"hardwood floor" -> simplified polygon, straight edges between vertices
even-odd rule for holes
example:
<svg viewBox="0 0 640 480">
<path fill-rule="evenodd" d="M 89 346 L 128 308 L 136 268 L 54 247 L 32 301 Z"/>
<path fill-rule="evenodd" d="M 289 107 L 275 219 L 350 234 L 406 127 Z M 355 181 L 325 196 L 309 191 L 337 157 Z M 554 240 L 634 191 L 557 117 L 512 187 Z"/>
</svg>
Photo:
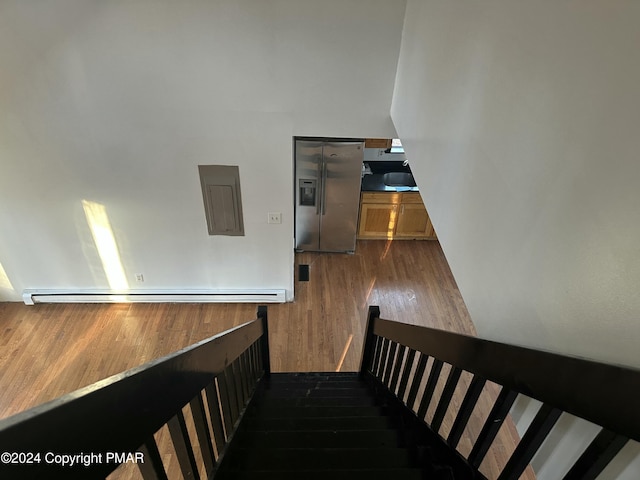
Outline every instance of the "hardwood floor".
<svg viewBox="0 0 640 480">
<path fill-rule="evenodd" d="M 296 264 L 310 265 L 309 282 L 295 281 L 295 302 L 268 306 L 272 371 L 277 372 L 308 371 L 357 371 L 359 366 L 368 305 L 380 305 L 382 318 L 475 335 L 475 330 L 438 241 L 399 241 L 358 241 L 355 255 L 337 254 L 301 253 L 296 255 Z M 254 318 L 257 304 L 125 304 L 103 305 L 79 304 L 26 306 L 19 303 L 0 303 L 0 418 L 6 417 L 94 382 L 174 351 Z"/>
</svg>

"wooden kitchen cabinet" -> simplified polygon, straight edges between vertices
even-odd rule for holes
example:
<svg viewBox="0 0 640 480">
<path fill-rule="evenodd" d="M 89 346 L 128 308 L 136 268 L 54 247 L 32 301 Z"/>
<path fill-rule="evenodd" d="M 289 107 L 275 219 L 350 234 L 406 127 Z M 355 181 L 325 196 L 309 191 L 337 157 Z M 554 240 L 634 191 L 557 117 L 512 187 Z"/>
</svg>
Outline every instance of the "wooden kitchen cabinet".
<svg viewBox="0 0 640 480">
<path fill-rule="evenodd" d="M 425 207 L 421 204 L 401 204 L 394 237 L 397 238 L 407 237 L 414 238 L 426 238 L 434 236 L 433 228 Z"/>
<path fill-rule="evenodd" d="M 397 193 L 389 192 L 363 192 L 361 198 L 360 222 L 358 232 L 358 239 L 435 239 L 436 235 L 426 209 L 418 192 Z"/>
<path fill-rule="evenodd" d="M 402 194 L 391 192 L 363 192 L 361 196 L 361 202 L 360 219 L 358 231 L 358 238 L 370 238 L 383 239 L 392 238 L 394 234 L 397 215 Z"/>
<path fill-rule="evenodd" d="M 392 139 L 385 139 L 369 138 L 365 138 L 365 148 L 374 148 L 387 149 L 391 148 L 392 144 Z"/>
<path fill-rule="evenodd" d="M 369 204 L 364 203 L 361 205 L 360 222 L 358 232 L 359 238 L 393 238 L 398 208 L 398 204 L 381 204 L 377 203 Z"/>
<path fill-rule="evenodd" d="M 435 238 L 435 232 L 419 192 L 409 192 L 402 194 L 395 234 L 395 238 Z"/>
</svg>

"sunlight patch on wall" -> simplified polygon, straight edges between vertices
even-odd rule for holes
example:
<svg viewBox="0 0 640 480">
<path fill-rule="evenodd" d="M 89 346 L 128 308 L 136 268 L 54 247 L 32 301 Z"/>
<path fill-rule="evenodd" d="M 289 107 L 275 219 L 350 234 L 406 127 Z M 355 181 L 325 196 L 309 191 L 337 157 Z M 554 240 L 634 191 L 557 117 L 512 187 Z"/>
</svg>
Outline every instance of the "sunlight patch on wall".
<svg viewBox="0 0 640 480">
<path fill-rule="evenodd" d="M 129 287 L 120 258 L 119 252 L 106 210 L 104 205 L 90 201 L 82 200 L 83 209 L 105 272 L 109 285 L 112 290 L 128 290 Z"/>
<path fill-rule="evenodd" d="M 2 264 L 1 262 L 0 264 L 0 288 L 5 289 L 11 290 L 15 291 L 13 286 L 10 281 L 6 273 Z"/>
</svg>

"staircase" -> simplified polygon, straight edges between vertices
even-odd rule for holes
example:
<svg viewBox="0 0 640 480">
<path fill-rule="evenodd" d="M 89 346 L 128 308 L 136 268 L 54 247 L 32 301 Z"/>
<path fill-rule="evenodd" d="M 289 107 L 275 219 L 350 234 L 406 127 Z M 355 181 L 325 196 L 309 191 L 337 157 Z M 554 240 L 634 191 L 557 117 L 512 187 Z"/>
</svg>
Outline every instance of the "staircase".
<svg viewBox="0 0 640 480">
<path fill-rule="evenodd" d="M 382 319 L 378 307 L 370 307 L 360 373 L 271 373 L 266 306 L 259 308 L 255 319 L 172 354 L 111 377 L 0 422 L 0 478 L 87 480 L 104 479 L 133 457 L 144 480 L 191 479 L 321 479 L 338 480 L 379 479 L 488 480 L 479 469 L 485 458 L 505 457 L 498 470 L 489 474 L 491 480 L 518 480 L 535 456 L 570 434 L 555 426 L 562 413 L 574 415 L 601 427 L 584 450 L 573 454 L 556 478 L 584 480 L 616 478 L 608 468 L 631 463 L 620 451 L 631 441 L 640 442 L 639 392 L 640 371 Z M 518 396 L 536 399 L 541 404 L 513 452 L 505 452 L 496 438 Z M 461 440 L 472 417 L 480 431 L 466 442 L 469 453 L 462 455 Z M 156 441 L 155 434 L 166 427 L 171 442 Z M 180 472 L 165 463 L 166 454 L 175 455 Z M 486 395 L 484 385 L 492 381 L 500 393 Z M 65 456 L 76 459 L 72 465 L 54 459 Z M 477 408 L 480 398 L 487 407 L 486 413 Z M 109 460 L 116 451 L 119 460 Z"/>
<path fill-rule="evenodd" d="M 309 479 L 358 480 L 394 479 L 407 480 L 429 478 L 446 480 L 471 477 L 454 475 L 454 468 L 445 464 L 448 459 L 438 458 L 426 439 L 419 438 L 413 429 L 408 427 L 403 416 L 384 394 L 361 379 L 357 373 L 285 373 L 271 375 L 261 383 L 242 420 L 216 475 L 215 479 L 276 479 L 280 480 Z"/>
</svg>

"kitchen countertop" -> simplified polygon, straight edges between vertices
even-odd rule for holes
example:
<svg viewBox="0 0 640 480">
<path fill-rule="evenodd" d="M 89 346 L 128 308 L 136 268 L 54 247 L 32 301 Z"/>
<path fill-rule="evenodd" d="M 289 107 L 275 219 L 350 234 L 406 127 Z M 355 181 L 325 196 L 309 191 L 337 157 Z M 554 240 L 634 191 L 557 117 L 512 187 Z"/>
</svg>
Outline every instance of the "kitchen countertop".
<svg viewBox="0 0 640 480">
<path fill-rule="evenodd" d="M 383 180 L 384 174 L 370 174 L 366 175 L 362 178 L 361 191 L 380 192 L 418 192 L 420 188 L 416 187 L 392 187 L 385 185 Z"/>
</svg>

